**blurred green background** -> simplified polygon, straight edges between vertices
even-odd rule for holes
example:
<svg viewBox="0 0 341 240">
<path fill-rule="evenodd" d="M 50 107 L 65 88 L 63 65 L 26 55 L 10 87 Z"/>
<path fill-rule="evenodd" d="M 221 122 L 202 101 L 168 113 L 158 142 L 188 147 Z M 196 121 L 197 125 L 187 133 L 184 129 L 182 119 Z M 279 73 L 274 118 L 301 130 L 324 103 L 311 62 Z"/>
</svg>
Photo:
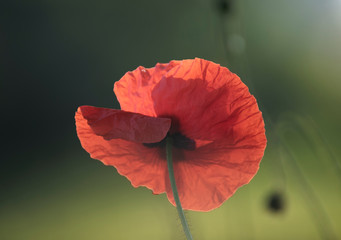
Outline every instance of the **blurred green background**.
<svg viewBox="0 0 341 240">
<path fill-rule="evenodd" d="M 256 97 L 265 116 L 268 145 L 258 173 L 250 184 L 243 187 L 219 208 L 208 213 L 187 212 L 194 239 L 200 240 L 251 239 L 341 239 L 341 174 L 340 170 L 341 96 L 341 0 L 291 0 L 274 1 L 192 0 L 183 1 L 137 0 L 115 1 L 63 0 L 2 0 L 0 4 L 1 163 L 0 172 L 0 239 L 8 240 L 71 239 L 185 239 L 175 208 L 168 201 L 165 195 L 154 195 L 146 188 L 135 188 L 112 167 L 107 167 L 90 157 L 81 147 L 75 132 L 74 113 L 79 105 L 119 108 L 112 90 L 113 84 L 126 72 L 139 66 L 152 67 L 158 62 L 197 57 L 211 60 L 229 68 L 240 76 Z"/>
</svg>

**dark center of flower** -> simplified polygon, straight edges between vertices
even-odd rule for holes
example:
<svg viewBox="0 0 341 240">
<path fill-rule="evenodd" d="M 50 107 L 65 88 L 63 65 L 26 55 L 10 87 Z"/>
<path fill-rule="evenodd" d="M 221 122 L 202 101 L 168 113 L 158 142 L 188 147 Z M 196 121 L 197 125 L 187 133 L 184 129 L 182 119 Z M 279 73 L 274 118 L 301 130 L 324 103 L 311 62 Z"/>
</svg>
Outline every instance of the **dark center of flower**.
<svg viewBox="0 0 341 240">
<path fill-rule="evenodd" d="M 177 133 L 171 134 L 168 133 L 166 137 L 162 140 L 160 142 L 152 143 L 143 143 L 143 145 L 150 148 L 156 148 L 154 147 L 163 148 L 166 146 L 166 139 L 167 137 L 171 137 L 173 141 L 173 145 L 175 148 L 187 150 L 195 150 L 196 146 L 196 144 L 194 140 L 187 137 L 178 132 Z"/>
</svg>

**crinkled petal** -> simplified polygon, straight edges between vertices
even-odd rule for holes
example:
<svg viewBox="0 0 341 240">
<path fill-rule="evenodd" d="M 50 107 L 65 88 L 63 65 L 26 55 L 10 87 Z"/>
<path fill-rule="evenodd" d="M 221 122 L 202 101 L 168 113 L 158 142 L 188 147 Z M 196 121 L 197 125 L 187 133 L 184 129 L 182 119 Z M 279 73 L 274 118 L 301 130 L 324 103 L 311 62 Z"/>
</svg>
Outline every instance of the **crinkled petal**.
<svg viewBox="0 0 341 240">
<path fill-rule="evenodd" d="M 182 156 L 186 161 L 179 159 L 174 159 L 174 171 L 180 200 L 183 208 L 185 209 L 199 211 L 209 211 L 218 207 L 226 200 L 234 194 L 237 189 L 251 180 L 258 170 L 260 162 L 262 158 L 266 144 L 265 134 L 261 133 L 252 137 L 253 141 L 247 144 L 232 145 L 227 142 L 219 141 L 208 144 L 193 151 L 184 151 Z M 174 200 L 172 191 L 169 183 L 166 179 L 166 190 L 169 201 L 174 205 Z M 178 150 L 174 149 L 175 153 Z"/>
<path fill-rule="evenodd" d="M 244 122 L 253 122 L 253 116 L 256 121 L 262 118 L 255 99 L 249 92 L 245 84 L 242 83 L 238 76 L 232 73 L 226 68 L 212 62 L 200 59 L 193 60 L 185 60 L 171 69 L 159 83 L 154 86 L 152 93 L 152 98 L 154 102 L 154 108 L 157 116 L 167 116 L 172 118 L 172 131 L 179 132 L 192 139 L 201 140 L 213 140 L 229 138 L 231 142 L 236 142 L 245 137 L 234 132 L 234 125 Z"/>
<path fill-rule="evenodd" d="M 106 165 L 114 166 L 120 174 L 128 178 L 131 183 L 134 187 L 144 186 L 152 190 L 155 194 L 159 194 L 165 192 L 165 176 L 167 169 L 166 161 L 160 159 L 160 148 L 150 148 L 146 147 L 141 143 L 134 142 L 116 138 L 106 138 L 101 135 L 103 130 L 102 125 L 106 126 L 106 121 L 107 117 L 118 112 L 111 109 L 104 109 L 91 107 L 85 106 L 87 107 L 80 107 L 75 115 L 77 134 L 80 140 L 82 147 L 90 154 L 91 158 L 98 159 Z M 95 124 L 100 124 L 98 129 L 93 127 Z M 94 121 L 97 117 L 98 122 Z M 128 120 L 126 124 L 130 124 Z"/>
<path fill-rule="evenodd" d="M 120 104 L 122 110 L 139 113 L 150 116 L 157 116 L 154 109 L 154 103 L 151 97 L 151 93 L 155 85 L 162 79 L 164 74 L 180 63 L 177 61 L 172 61 L 166 64 L 162 64 L 158 63 L 155 67 L 151 68 L 145 68 L 141 66 L 136 69 L 136 70 L 128 72 L 118 81 L 114 85 L 114 91 L 117 98 Z"/>
<path fill-rule="evenodd" d="M 113 109 L 101 108 L 89 106 L 83 106 L 78 108 L 76 115 L 76 117 L 80 115 L 87 121 L 81 122 L 88 125 L 96 135 L 101 136 L 106 140 L 115 139 L 122 139 L 135 142 L 144 143 L 152 143 L 161 141 L 166 136 L 171 124 L 171 120 L 166 118 L 158 118 L 145 116 L 141 114 L 134 113 Z M 75 124 L 80 124 L 77 120 Z"/>
</svg>

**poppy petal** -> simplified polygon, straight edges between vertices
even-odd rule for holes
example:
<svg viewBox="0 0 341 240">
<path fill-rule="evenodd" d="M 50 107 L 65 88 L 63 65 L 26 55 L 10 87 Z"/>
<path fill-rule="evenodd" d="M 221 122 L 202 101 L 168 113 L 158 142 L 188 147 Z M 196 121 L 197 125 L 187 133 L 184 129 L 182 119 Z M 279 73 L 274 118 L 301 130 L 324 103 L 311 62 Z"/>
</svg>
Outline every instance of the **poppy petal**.
<svg viewBox="0 0 341 240">
<path fill-rule="evenodd" d="M 219 142 L 214 142 L 206 145 L 193 151 L 184 151 L 186 161 L 174 161 L 174 172 L 180 199 L 183 208 L 188 210 L 203 211 L 209 211 L 218 207 L 226 200 L 234 194 L 237 189 L 251 180 L 258 170 L 260 161 L 263 155 L 266 144 L 265 136 L 262 133 L 250 138 L 254 140 L 253 144 L 247 145 L 232 145 L 223 141 Z M 172 191 L 168 180 L 166 182 L 166 190 L 169 201 L 174 205 L 175 204 Z"/>
<path fill-rule="evenodd" d="M 136 69 L 136 70 L 128 72 L 118 81 L 114 85 L 114 91 L 117 98 L 120 104 L 122 110 L 139 113 L 150 116 L 156 116 L 154 108 L 154 103 L 151 97 L 151 93 L 155 85 L 162 79 L 164 74 L 180 63 L 177 61 L 171 61 L 170 63 L 164 64 L 158 63 L 155 67 L 151 68 L 145 68 L 141 66 Z"/>
<path fill-rule="evenodd" d="M 135 142 L 144 143 L 152 143 L 161 141 L 166 136 L 171 124 L 171 120 L 166 118 L 158 118 L 146 116 L 140 114 L 134 113 L 113 109 L 101 108 L 90 106 L 83 106 L 78 108 L 76 115 L 76 125 L 85 124 L 89 126 L 96 135 L 101 136 L 106 140 L 115 139 L 122 139 Z M 83 117 L 86 121 L 77 122 L 77 119 L 82 119 Z"/>
<path fill-rule="evenodd" d="M 260 114 L 255 98 L 249 92 L 245 84 L 242 83 L 238 76 L 232 73 L 226 68 L 212 62 L 200 59 L 193 60 L 184 60 L 181 65 L 178 65 L 171 69 L 159 83 L 155 85 L 152 94 L 156 116 L 167 116 L 173 119 L 172 130 L 180 132 L 188 137 L 192 139 L 209 140 L 215 140 L 228 137 L 232 137 L 233 133 L 233 125 L 242 121 L 249 121 L 248 118 L 254 114 Z"/>
<path fill-rule="evenodd" d="M 83 148 L 90 154 L 91 158 L 100 160 L 102 162 L 106 165 L 114 166 L 120 174 L 128 178 L 131 183 L 134 187 L 144 186 L 152 190 L 154 194 L 159 194 L 165 192 L 165 185 L 164 176 L 166 175 L 167 167 L 166 161 L 160 159 L 160 148 L 149 148 L 140 143 L 129 141 L 122 139 L 115 138 L 107 139 L 97 132 L 98 130 L 101 134 L 102 128 L 101 124 L 105 123 L 103 116 L 111 116 L 111 114 L 115 114 L 118 110 L 112 111 L 112 109 L 105 109 L 86 106 L 82 106 L 77 110 L 75 117 L 77 134 Z M 100 127 L 94 131 L 93 125 L 99 124 Z M 96 118 L 99 120 L 97 123 L 93 120 Z M 168 120 L 165 125 L 169 126 Z M 163 127 L 159 123 L 158 127 Z M 136 115 L 140 117 L 140 113 Z M 91 123 L 89 125 L 89 118 Z"/>
</svg>

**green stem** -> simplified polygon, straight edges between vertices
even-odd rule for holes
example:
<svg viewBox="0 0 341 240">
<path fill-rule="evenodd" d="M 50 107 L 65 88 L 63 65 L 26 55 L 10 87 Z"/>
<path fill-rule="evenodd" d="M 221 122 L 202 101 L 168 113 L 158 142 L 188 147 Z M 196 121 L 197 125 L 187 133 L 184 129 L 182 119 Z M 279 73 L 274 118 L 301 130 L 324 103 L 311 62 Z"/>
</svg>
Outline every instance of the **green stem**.
<svg viewBox="0 0 341 240">
<path fill-rule="evenodd" d="M 167 162 L 171 186 L 173 193 L 174 198 L 179 217 L 180 217 L 181 223 L 183 227 L 187 240 L 192 240 L 192 238 L 182 207 L 180 202 L 178 193 L 175 180 L 173 167 L 172 156 L 172 139 L 171 137 L 167 137 L 166 142 L 167 140 L 166 148 Z"/>
</svg>

